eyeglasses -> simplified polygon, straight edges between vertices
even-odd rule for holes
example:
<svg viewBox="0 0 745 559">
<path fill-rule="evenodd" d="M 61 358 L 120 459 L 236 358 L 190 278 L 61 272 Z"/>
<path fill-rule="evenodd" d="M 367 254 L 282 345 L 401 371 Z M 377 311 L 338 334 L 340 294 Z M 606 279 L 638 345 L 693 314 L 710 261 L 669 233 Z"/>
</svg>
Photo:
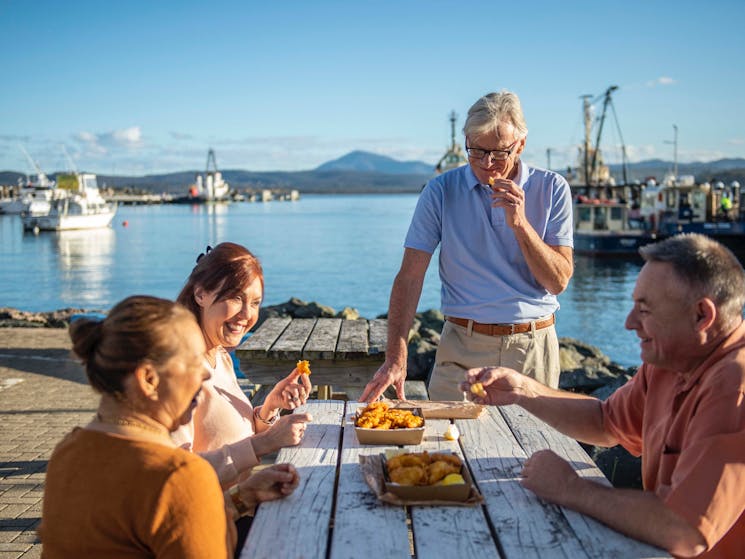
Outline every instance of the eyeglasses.
<svg viewBox="0 0 745 559">
<path fill-rule="evenodd" d="M 479 148 L 465 147 L 469 157 L 479 160 L 483 160 L 487 157 L 496 161 L 503 161 L 509 158 L 509 157 L 513 152 L 519 140 L 515 140 L 506 150 L 486 150 Z"/>
</svg>

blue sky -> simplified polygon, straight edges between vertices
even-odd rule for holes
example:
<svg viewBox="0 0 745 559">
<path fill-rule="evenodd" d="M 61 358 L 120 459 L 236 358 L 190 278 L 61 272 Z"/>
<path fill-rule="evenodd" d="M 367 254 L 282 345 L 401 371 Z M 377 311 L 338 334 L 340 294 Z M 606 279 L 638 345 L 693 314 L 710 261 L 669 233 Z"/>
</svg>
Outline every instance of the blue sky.
<svg viewBox="0 0 745 559">
<path fill-rule="evenodd" d="M 448 1 L 443 0 L 311 1 L 76 1 L 0 0 L 0 170 L 31 171 L 20 145 L 48 172 L 68 169 L 63 144 L 79 169 L 105 174 L 145 174 L 204 168 L 208 147 L 214 147 L 220 169 L 305 170 L 358 149 L 403 159 L 435 163 L 449 143 L 449 111 L 456 110 L 459 130 L 469 106 L 484 93 L 505 88 L 521 96 L 529 130 L 525 160 L 545 167 L 549 148 L 554 169 L 573 162 L 583 133 L 580 95 L 600 95 L 609 85 L 619 85 L 613 103 L 630 159 L 673 158 L 673 124 L 679 126 L 678 159 L 682 162 L 745 156 L 745 31 L 745 4 L 742 0 L 546 2 Z M 609 161 L 620 159 L 620 139 L 612 119 L 607 121 L 602 143 Z"/>
</svg>

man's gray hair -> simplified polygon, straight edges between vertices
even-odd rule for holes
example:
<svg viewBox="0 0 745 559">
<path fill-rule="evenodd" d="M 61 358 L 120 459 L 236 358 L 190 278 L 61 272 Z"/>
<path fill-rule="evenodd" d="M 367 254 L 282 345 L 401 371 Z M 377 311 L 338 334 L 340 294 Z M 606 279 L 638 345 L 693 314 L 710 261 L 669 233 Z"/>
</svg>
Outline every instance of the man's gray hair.
<svg viewBox="0 0 745 559">
<path fill-rule="evenodd" d="M 745 272 L 741 264 L 730 250 L 710 237 L 694 233 L 677 235 L 656 243 L 645 245 L 638 250 L 645 262 L 661 262 L 670 264 L 678 277 L 690 286 L 694 297 L 708 297 L 713 300 L 725 321 L 733 320 L 741 316 L 745 302 Z"/>
<path fill-rule="evenodd" d="M 498 93 L 490 93 L 482 97 L 471 106 L 463 130 L 466 137 L 474 138 L 485 134 L 496 133 L 500 123 L 511 123 L 515 129 L 515 139 L 520 140 L 527 136 L 528 130 L 522 110 L 520 101 L 517 95 L 505 90 Z"/>
</svg>

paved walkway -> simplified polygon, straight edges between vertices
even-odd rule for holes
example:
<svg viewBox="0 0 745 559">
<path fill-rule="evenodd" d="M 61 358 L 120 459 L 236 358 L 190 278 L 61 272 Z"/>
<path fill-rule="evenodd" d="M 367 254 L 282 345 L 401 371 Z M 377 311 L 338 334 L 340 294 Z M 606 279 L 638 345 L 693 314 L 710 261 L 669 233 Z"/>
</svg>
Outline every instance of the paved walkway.
<svg viewBox="0 0 745 559">
<path fill-rule="evenodd" d="M 41 519 L 44 478 L 48 459 L 56 443 L 75 426 L 87 423 L 96 409 L 98 398 L 88 385 L 83 370 L 69 354 L 70 343 L 66 329 L 18 328 L 0 329 L 0 559 L 37 558 L 41 556 L 41 545 L 35 533 Z"/>
</svg>

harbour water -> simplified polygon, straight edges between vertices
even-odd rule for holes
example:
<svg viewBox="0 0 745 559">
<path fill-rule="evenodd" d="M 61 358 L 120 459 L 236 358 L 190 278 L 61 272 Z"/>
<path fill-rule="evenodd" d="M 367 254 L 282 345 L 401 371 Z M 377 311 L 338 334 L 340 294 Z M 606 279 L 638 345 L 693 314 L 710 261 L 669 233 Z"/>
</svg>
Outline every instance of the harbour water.
<svg viewBox="0 0 745 559">
<path fill-rule="evenodd" d="M 140 293 L 175 298 L 199 255 L 207 246 L 230 240 L 248 246 L 261 260 L 265 274 L 265 305 L 278 304 L 294 297 L 340 309 L 350 305 L 368 319 L 386 312 L 391 285 L 403 255 L 402 243 L 418 196 L 413 195 L 364 195 L 304 196 L 297 202 L 243 203 L 194 206 L 182 205 L 120 206 L 111 229 L 33 234 L 23 232 L 19 216 L 0 216 L 0 307 L 12 307 L 30 311 L 48 311 L 68 307 L 103 310 L 130 294 Z M 577 257 L 575 274 L 568 289 L 559 298 L 561 308 L 557 315 L 557 333 L 596 345 L 612 359 L 625 366 L 638 365 L 638 342 L 634 333 L 623 330 L 623 322 L 631 304 L 631 293 L 640 265 L 634 262 L 598 261 Z M 419 310 L 439 308 L 439 282 L 435 256 L 426 277 Z"/>
</svg>

